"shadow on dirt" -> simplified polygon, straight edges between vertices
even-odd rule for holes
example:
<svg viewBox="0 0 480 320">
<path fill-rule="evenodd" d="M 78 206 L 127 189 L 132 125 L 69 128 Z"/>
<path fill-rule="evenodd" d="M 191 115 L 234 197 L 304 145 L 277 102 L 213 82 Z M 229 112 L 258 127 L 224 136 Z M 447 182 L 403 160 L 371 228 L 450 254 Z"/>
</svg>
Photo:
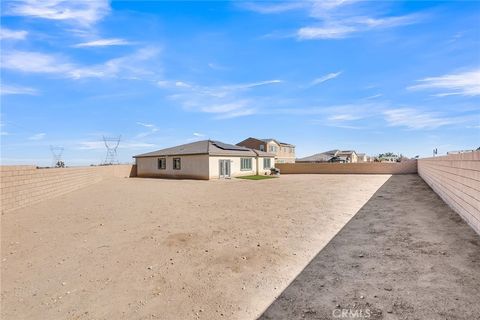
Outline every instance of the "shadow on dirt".
<svg viewBox="0 0 480 320">
<path fill-rule="evenodd" d="M 428 185 L 417 175 L 394 175 L 382 186 L 351 220 L 309 264 L 268 308 L 259 319 L 436 319 L 474 319 L 480 315 L 480 237 L 430 189 Z"/>
</svg>

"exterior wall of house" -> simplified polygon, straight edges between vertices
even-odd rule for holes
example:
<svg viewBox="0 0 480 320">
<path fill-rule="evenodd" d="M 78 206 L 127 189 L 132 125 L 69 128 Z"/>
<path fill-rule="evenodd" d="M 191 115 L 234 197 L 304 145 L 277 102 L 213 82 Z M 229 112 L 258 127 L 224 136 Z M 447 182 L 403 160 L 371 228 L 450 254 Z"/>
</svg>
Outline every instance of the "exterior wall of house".
<svg viewBox="0 0 480 320">
<path fill-rule="evenodd" d="M 142 177 L 153 177 L 187 179 L 209 179 L 209 156 L 205 154 L 206 155 L 185 155 L 177 156 L 155 157 L 150 157 L 136 158 L 137 170 L 137 176 Z M 166 157 L 166 169 L 158 169 L 158 159 Z M 173 158 L 180 158 L 181 164 L 180 170 L 173 169 Z"/>
<path fill-rule="evenodd" d="M 237 157 L 227 156 L 223 157 L 217 156 L 211 156 L 209 161 L 210 169 L 210 179 L 219 179 L 219 160 L 230 160 L 231 172 L 231 177 L 245 176 L 252 175 L 261 175 L 270 174 L 270 168 L 265 168 L 264 166 L 263 157 L 247 157 L 249 156 L 241 157 Z M 252 158 L 252 166 L 251 170 L 241 170 L 241 158 Z M 271 156 L 271 167 L 275 167 L 275 158 Z"/>
<path fill-rule="evenodd" d="M 280 145 L 279 147 L 279 151 L 276 153 L 277 157 L 277 162 L 282 163 L 295 163 L 295 147 L 285 146 Z"/>
<path fill-rule="evenodd" d="M 136 158 L 137 170 L 137 176 L 142 177 L 150 177 L 188 179 L 201 179 L 206 180 L 219 178 L 219 160 L 230 160 L 231 177 L 243 176 L 270 173 L 270 168 L 264 168 L 263 163 L 263 157 L 245 156 L 220 156 L 198 155 L 186 155 L 184 156 L 152 157 Z M 252 158 L 252 168 L 249 170 L 241 170 L 241 158 Z M 173 170 L 173 158 L 181 158 L 181 170 Z M 158 169 L 158 158 L 166 158 L 166 169 Z M 272 156 L 271 161 L 271 166 L 275 167 L 275 160 Z"/>
<path fill-rule="evenodd" d="M 353 153 L 351 156 L 351 161 L 352 163 L 356 163 L 359 162 L 358 159 L 358 157 L 356 153 Z"/>
<path fill-rule="evenodd" d="M 257 162 L 255 157 L 250 156 L 246 156 L 242 157 L 242 156 L 237 157 L 229 156 L 210 156 L 209 162 L 210 170 L 209 175 L 210 179 L 218 179 L 220 174 L 219 167 L 219 160 L 230 160 L 230 173 L 231 177 L 254 175 L 258 174 L 257 173 Z M 251 170 L 241 170 L 241 158 L 248 158 L 252 159 L 252 166 Z"/>
<path fill-rule="evenodd" d="M 262 157 L 258 157 L 257 160 L 258 175 L 268 175 L 271 173 L 270 169 L 273 168 L 275 168 L 275 158 L 273 157 L 266 158 Z M 264 167 L 264 159 L 270 159 L 270 167 Z"/>
<path fill-rule="evenodd" d="M 277 157 L 279 152 L 280 147 L 281 146 L 274 141 L 268 141 L 270 142 L 266 143 L 266 149 L 263 151 L 275 154 Z"/>
<path fill-rule="evenodd" d="M 357 162 L 361 163 L 363 162 L 367 162 L 368 160 L 366 155 L 361 155 L 357 156 Z"/>
<path fill-rule="evenodd" d="M 259 150 L 275 154 L 277 163 L 295 163 L 295 147 L 283 146 L 280 145 L 274 141 L 270 141 L 267 143 L 263 142 L 263 141 L 251 138 L 249 138 L 237 144 L 238 145 L 257 150 Z"/>
<path fill-rule="evenodd" d="M 479 151 L 420 159 L 418 161 L 418 173 L 427 184 L 455 211 L 465 220 L 469 223 L 476 232 L 480 234 L 480 151 Z"/>
</svg>

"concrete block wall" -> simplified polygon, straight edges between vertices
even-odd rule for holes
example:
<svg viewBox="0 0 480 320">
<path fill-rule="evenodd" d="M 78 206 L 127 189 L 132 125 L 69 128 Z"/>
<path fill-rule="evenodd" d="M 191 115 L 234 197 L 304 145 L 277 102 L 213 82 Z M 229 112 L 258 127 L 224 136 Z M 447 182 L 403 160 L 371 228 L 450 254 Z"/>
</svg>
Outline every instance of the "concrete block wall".
<svg viewBox="0 0 480 320">
<path fill-rule="evenodd" d="M 134 165 L 116 165 L 114 166 L 88 167 L 60 168 L 38 169 L 34 166 L 0 166 L 0 191 L 1 209 L 2 213 L 14 210 L 34 203 L 61 195 L 100 181 L 108 177 L 127 177 L 135 175 Z"/>
<path fill-rule="evenodd" d="M 411 160 L 399 163 L 380 163 L 376 162 L 360 163 L 304 163 L 284 164 L 276 163 L 275 167 L 279 168 L 282 174 L 400 174 L 417 173 L 417 160 Z"/>
<path fill-rule="evenodd" d="M 478 233 L 480 234 L 480 150 L 474 152 L 420 159 L 418 161 L 418 173 L 428 185 L 455 211 Z"/>
</svg>

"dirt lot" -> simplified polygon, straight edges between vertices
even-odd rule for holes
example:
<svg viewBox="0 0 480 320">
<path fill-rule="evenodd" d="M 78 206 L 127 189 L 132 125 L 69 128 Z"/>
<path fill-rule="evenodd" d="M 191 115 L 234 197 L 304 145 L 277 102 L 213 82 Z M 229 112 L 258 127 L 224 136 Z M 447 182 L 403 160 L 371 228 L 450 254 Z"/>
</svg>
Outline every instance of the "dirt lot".
<svg viewBox="0 0 480 320">
<path fill-rule="evenodd" d="M 480 319 L 480 237 L 454 212 L 415 174 L 391 177 L 344 228 L 330 242 L 280 296 L 260 319 L 290 320 L 299 319 L 425 319 L 462 319 L 467 320 Z"/>
<path fill-rule="evenodd" d="M 258 317 L 390 176 L 383 175 L 292 175 L 264 181 L 235 180 L 227 181 L 186 181 L 143 179 L 111 179 L 69 194 L 3 215 L 1 230 L 1 293 L 2 319 L 251 319 Z"/>
</svg>

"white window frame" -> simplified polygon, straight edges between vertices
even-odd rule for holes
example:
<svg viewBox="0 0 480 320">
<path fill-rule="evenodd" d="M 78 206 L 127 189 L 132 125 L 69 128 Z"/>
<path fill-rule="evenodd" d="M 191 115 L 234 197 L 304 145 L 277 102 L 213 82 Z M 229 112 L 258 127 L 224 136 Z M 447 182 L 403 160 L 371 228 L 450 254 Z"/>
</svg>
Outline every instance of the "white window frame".
<svg viewBox="0 0 480 320">
<path fill-rule="evenodd" d="M 263 158 L 263 165 L 264 169 L 271 169 L 272 167 L 271 158 Z M 266 163 L 268 160 L 268 164 L 266 167 Z"/>
<path fill-rule="evenodd" d="M 157 161 L 157 169 L 160 170 L 166 170 L 166 158 L 164 157 L 160 158 L 158 158 Z"/>
<path fill-rule="evenodd" d="M 173 170 L 181 170 L 181 159 L 180 157 L 177 157 L 173 158 Z M 178 160 L 178 162 L 179 166 L 177 168 L 175 164 L 176 164 L 176 160 Z"/>
<path fill-rule="evenodd" d="M 251 171 L 253 167 L 252 166 L 252 158 L 241 158 L 240 161 L 241 161 L 240 166 L 240 170 L 243 171 Z"/>
</svg>

